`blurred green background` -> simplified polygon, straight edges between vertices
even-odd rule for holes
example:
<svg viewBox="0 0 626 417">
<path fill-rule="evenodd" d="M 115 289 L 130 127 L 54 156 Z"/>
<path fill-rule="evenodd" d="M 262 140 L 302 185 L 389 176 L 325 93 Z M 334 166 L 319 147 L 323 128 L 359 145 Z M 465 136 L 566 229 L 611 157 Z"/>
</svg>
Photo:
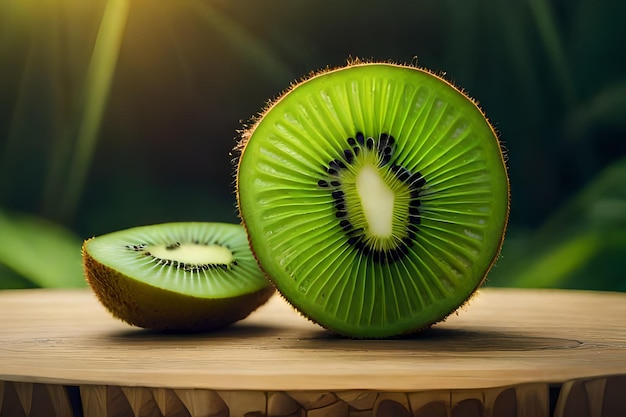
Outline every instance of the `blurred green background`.
<svg viewBox="0 0 626 417">
<path fill-rule="evenodd" d="M 80 243 L 87 237 L 138 225 L 188 220 L 237 222 L 231 161 L 238 130 L 293 81 L 316 69 L 342 65 L 351 57 L 414 63 L 443 74 L 477 100 L 499 132 L 506 149 L 512 189 L 512 209 L 509 229 L 502 256 L 489 277 L 488 286 L 553 287 L 626 291 L 626 57 L 625 2 L 620 0 L 517 0 L 345 1 L 341 2 L 253 0 L 0 0 L 0 288 L 84 286 L 80 262 Z"/>
</svg>

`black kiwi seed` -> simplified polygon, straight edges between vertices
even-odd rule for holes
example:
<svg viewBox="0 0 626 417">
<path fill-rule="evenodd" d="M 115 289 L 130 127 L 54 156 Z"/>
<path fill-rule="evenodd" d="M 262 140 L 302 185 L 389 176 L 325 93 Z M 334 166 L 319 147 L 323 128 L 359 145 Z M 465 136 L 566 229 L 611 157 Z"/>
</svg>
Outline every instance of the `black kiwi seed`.
<svg viewBox="0 0 626 417">
<path fill-rule="evenodd" d="M 331 194 L 334 199 L 343 199 L 345 194 L 344 193 L 342 190 L 336 190 L 331 193 L 333 194 Z"/>
<path fill-rule="evenodd" d="M 344 152 L 344 158 L 348 164 L 351 164 L 353 162 L 354 158 L 354 154 L 351 149 L 346 149 L 342 152 Z M 348 142 L 350 145 L 350 139 L 354 142 L 354 140 L 355 139 L 351 138 L 349 138 Z"/>
<path fill-rule="evenodd" d="M 345 211 L 345 203 L 341 200 L 336 200 L 334 203 L 335 209 L 338 211 Z"/>
<path fill-rule="evenodd" d="M 340 226 L 344 228 L 351 227 L 351 225 L 349 221 L 347 220 L 341 220 L 340 222 Z"/>
<path fill-rule="evenodd" d="M 365 137 L 363 133 L 362 132 L 358 132 L 356 135 L 356 140 L 359 145 L 363 146 L 365 143 Z"/>
</svg>

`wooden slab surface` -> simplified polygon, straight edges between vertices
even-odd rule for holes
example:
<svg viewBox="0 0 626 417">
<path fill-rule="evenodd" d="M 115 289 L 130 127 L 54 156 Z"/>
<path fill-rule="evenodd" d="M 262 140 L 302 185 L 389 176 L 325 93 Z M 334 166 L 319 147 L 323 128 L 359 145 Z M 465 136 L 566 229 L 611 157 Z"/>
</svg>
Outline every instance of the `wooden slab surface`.
<svg viewBox="0 0 626 417">
<path fill-rule="evenodd" d="M 0 381 L 9 381 L 75 385 L 83 384 L 226 390 L 326 390 L 365 389 L 396 391 L 478 389 L 534 382 L 553 383 L 605 375 L 626 374 L 626 294 L 553 290 L 483 289 L 467 307 L 423 335 L 397 340 L 350 340 L 335 336 L 299 316 L 277 296 L 246 319 L 222 331 L 195 335 L 160 334 L 132 327 L 111 317 L 88 289 L 80 290 L 21 290 L 0 292 Z"/>
</svg>

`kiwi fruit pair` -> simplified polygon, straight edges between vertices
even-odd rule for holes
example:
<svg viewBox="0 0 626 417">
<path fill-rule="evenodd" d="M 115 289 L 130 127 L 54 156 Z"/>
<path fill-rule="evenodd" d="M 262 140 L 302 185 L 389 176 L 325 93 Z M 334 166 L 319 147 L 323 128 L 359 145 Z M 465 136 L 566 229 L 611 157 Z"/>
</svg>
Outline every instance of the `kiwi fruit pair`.
<svg viewBox="0 0 626 417">
<path fill-rule="evenodd" d="M 243 132 L 237 149 L 236 196 L 242 225 L 218 226 L 214 224 L 176 224 L 137 228 L 88 240 L 82 248 L 87 279 L 104 305 L 116 316 L 138 326 L 160 329 L 208 330 L 240 320 L 268 299 L 274 288 L 302 315 L 337 334 L 358 338 L 385 338 L 416 332 L 442 320 L 466 302 L 482 284 L 499 253 L 506 228 L 509 206 L 509 185 L 503 154 L 496 133 L 476 103 L 454 86 L 433 73 L 412 66 L 355 61 L 341 68 L 319 72 L 296 84 L 272 103 Z"/>
</svg>

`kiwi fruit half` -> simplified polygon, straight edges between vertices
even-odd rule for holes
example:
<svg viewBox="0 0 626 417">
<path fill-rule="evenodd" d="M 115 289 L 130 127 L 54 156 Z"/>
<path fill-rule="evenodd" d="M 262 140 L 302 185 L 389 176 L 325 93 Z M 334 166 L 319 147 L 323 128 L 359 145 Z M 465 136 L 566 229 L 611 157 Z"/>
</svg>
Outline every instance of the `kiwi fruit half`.
<svg viewBox="0 0 626 417">
<path fill-rule="evenodd" d="M 476 103 L 447 81 L 429 71 L 410 66 L 390 63 L 354 62 L 347 66 L 318 73 L 296 84 L 266 108 L 243 132 L 238 146 L 237 181 L 238 209 L 256 259 L 283 297 L 306 317 L 337 333 L 351 337 L 384 338 L 418 331 L 442 320 L 467 301 L 484 280 L 502 245 L 509 211 L 509 184 L 502 150 L 496 133 Z"/>
<path fill-rule="evenodd" d="M 267 300 L 275 290 L 259 268 L 250 250 L 244 229 L 241 225 L 220 223 L 182 222 L 142 226 L 103 235 L 86 240 L 82 248 L 84 271 L 87 280 L 102 304 L 116 317 L 132 325 L 158 330 L 185 331 L 205 331 L 225 326 L 244 318 Z"/>
</svg>

